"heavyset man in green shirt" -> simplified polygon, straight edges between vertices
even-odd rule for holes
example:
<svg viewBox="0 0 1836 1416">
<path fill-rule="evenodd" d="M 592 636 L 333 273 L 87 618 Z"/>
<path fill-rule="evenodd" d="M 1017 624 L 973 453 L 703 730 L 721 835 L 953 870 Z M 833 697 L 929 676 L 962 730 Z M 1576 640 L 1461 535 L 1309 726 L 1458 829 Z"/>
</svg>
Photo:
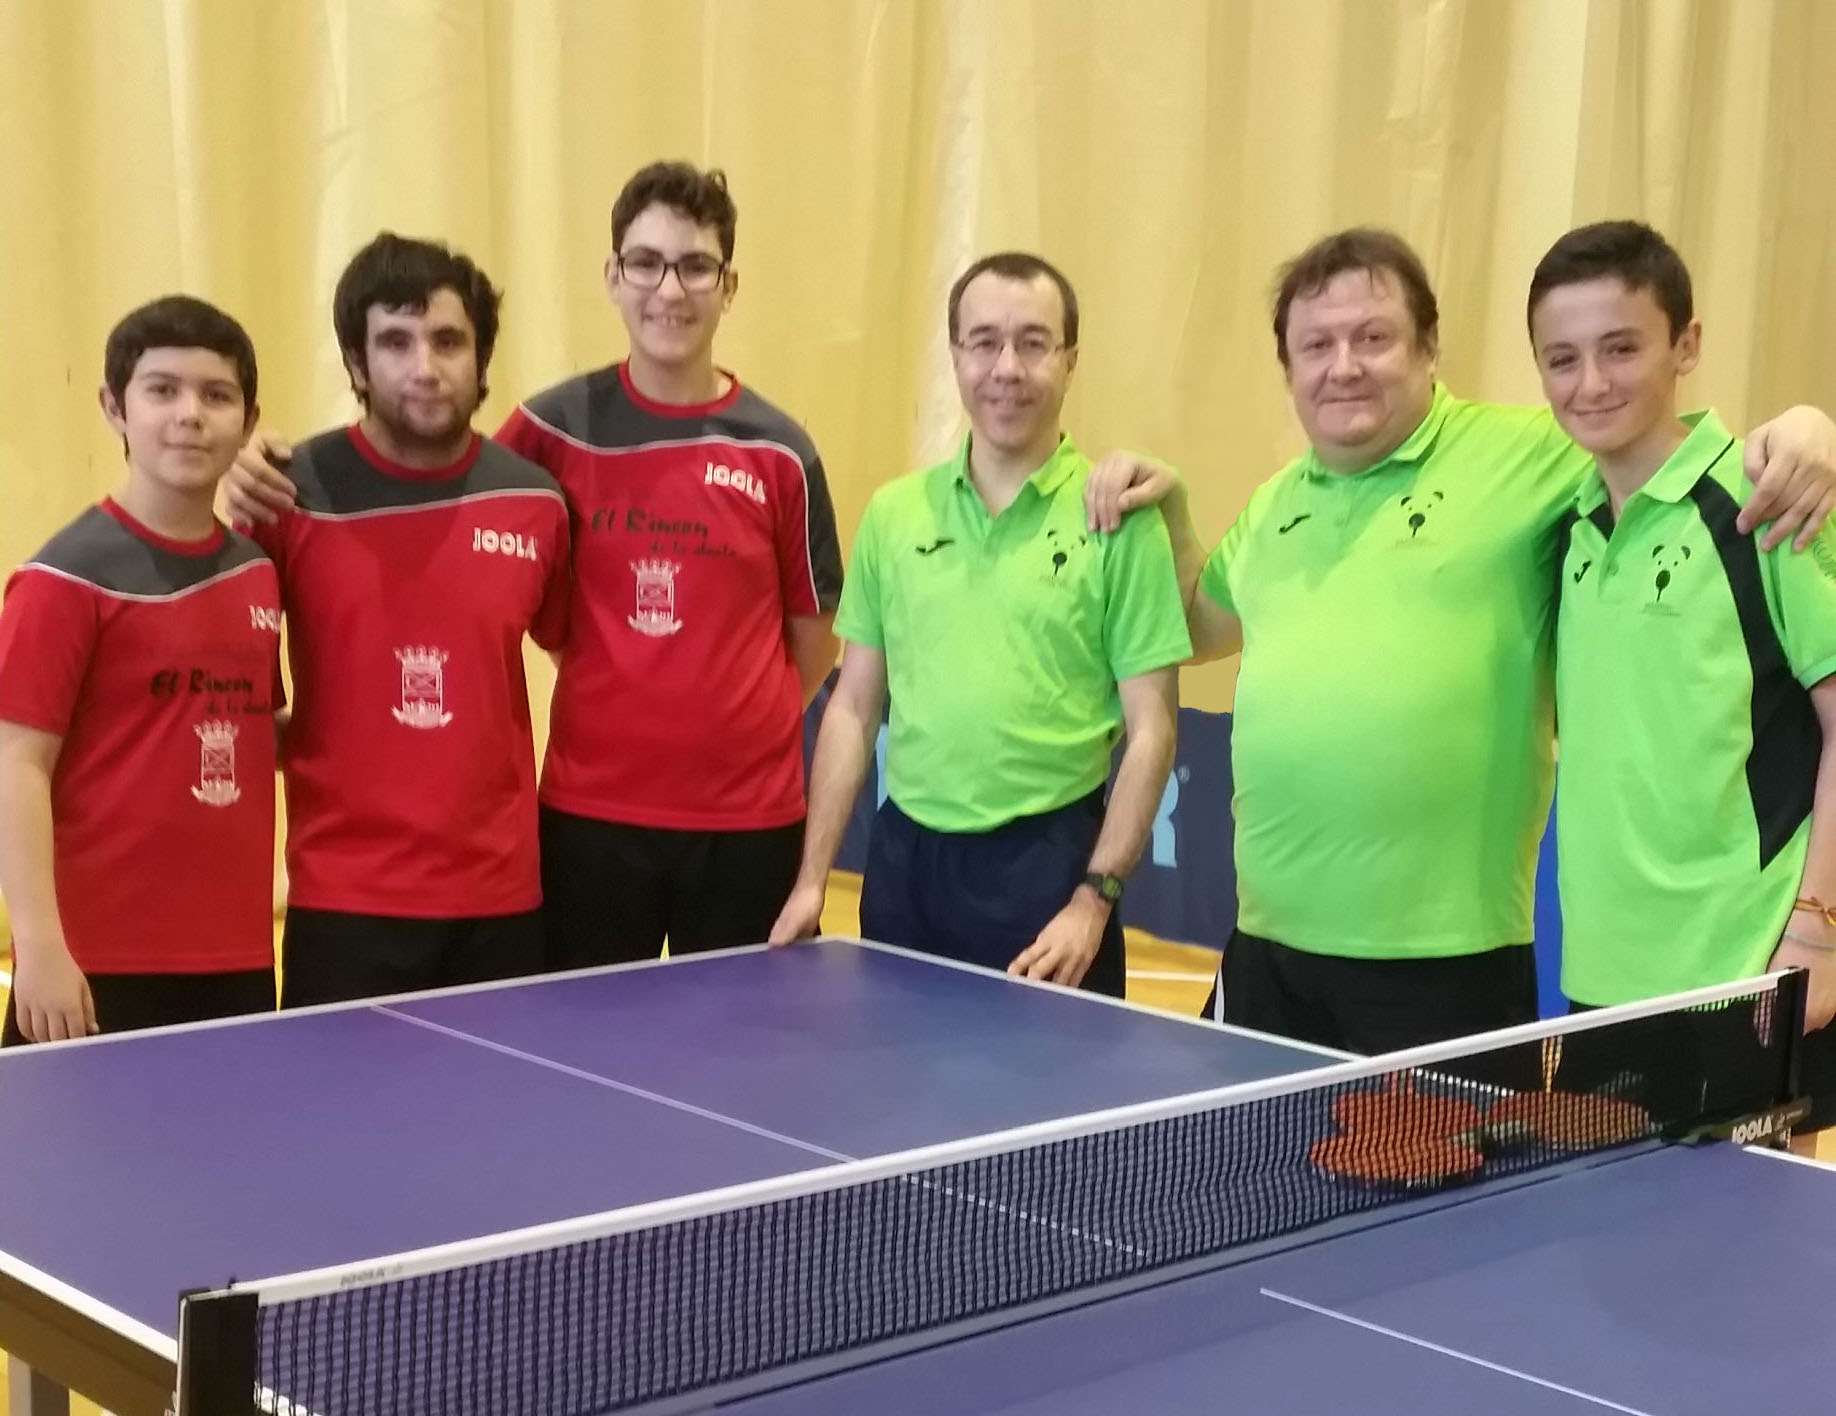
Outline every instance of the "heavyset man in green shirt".
<svg viewBox="0 0 1836 1416">
<path fill-rule="evenodd" d="M 1107 459 L 1087 485 L 1091 527 L 1108 530 L 1136 507 L 1159 502 L 1172 539 L 1198 660 L 1243 650 L 1232 729 L 1240 922 L 1227 947 L 1222 978 L 1225 1021 L 1368 1054 L 1530 1021 L 1537 1009 L 1531 944 L 1534 867 L 1553 780 L 1553 683 L 1550 635 L 1558 528 L 1590 463 L 1547 412 L 1457 400 L 1436 382 L 1438 305 L 1418 256 L 1390 233 L 1354 229 L 1321 240 L 1285 268 L 1275 301 L 1275 343 L 1310 450 L 1258 490 L 1221 544 L 1207 555 L 1176 474 L 1144 459 Z M 1746 465 L 1772 468 L 1741 514 L 1744 527 L 1790 510 L 1775 532 L 1824 521 L 1836 452 L 1836 425 L 1814 410 L 1795 410 L 1754 434 Z"/>
<path fill-rule="evenodd" d="M 1701 338 L 1687 269 L 1675 250 L 1648 226 L 1619 220 L 1580 228 L 1559 239 L 1536 268 L 1527 314 L 1542 383 L 1556 420 L 1594 460 L 1561 524 L 1555 680 L 1562 747 L 1557 798 L 1564 993 L 1582 1007 L 1626 1003 L 1798 966 L 1810 975 L 1800 1083 L 1813 1104 L 1804 1131 L 1836 1124 L 1836 913 L 1836 656 L 1836 532 L 1823 526 L 1807 555 L 1761 550 L 1735 524 L 1748 489 L 1741 475 L 1742 445 L 1712 412 L 1679 418 L 1676 382 L 1697 364 Z M 1679 1046 L 1711 1046 L 1719 1057 L 1756 1042 L 1740 1014 L 1707 1010 L 1678 1016 Z"/>
<path fill-rule="evenodd" d="M 811 773 L 809 825 L 800 876 L 771 936 L 779 944 L 817 929 L 829 875 L 891 691 L 885 799 L 875 823 L 862 885 L 861 926 L 867 937 L 1118 996 L 1124 991 L 1122 936 L 1114 905 L 1147 837 L 1172 764 L 1177 718 L 1176 667 L 1191 651 L 1167 530 L 1158 517 L 1139 517 L 1101 534 L 1085 527 L 1084 483 L 1090 465 L 1058 425 L 1078 354 L 1076 296 L 1062 274 L 1037 257 L 1010 252 L 978 260 L 954 285 L 948 306 L 954 368 L 972 429 L 952 459 L 886 484 L 873 497 L 858 529 L 835 629 L 847 646 L 838 682 L 825 711 Z M 1107 805 L 1103 793 L 1119 728 L 1127 741 Z"/>
</svg>

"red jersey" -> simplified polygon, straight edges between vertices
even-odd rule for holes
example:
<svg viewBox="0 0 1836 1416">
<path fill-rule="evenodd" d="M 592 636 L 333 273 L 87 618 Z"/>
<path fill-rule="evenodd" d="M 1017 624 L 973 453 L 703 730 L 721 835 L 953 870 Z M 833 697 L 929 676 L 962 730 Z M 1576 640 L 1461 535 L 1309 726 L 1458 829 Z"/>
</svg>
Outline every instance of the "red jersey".
<svg viewBox="0 0 1836 1416">
<path fill-rule="evenodd" d="M 9 578 L 0 615 L 0 718 L 63 739 L 51 781 L 54 873 L 58 911 L 71 956 L 85 973 L 209 973 L 259 969 L 273 965 L 274 713 L 282 701 L 278 659 L 280 599 L 274 567 L 250 540 L 221 528 L 202 542 L 174 542 L 142 526 L 110 500 L 78 517 Z"/>
<path fill-rule="evenodd" d="M 296 448 L 290 472 L 298 490 L 296 508 L 254 533 L 277 565 L 286 613 L 294 706 L 284 745 L 290 900 L 301 907 L 397 917 L 458 918 L 529 911 L 541 905 L 533 740 L 521 643 L 526 633 L 547 649 L 563 642 L 567 606 L 568 526 L 560 490 L 543 471 L 480 437 L 454 466 L 427 473 L 389 463 L 355 427 L 327 432 Z"/>
<path fill-rule="evenodd" d="M 496 437 L 554 474 L 566 496 L 574 531 L 575 594 L 555 692 L 540 795 L 546 804 L 569 813 L 642 826 L 699 830 L 767 829 L 797 822 L 805 814 L 800 686 L 785 621 L 834 611 L 843 575 L 833 513 L 820 458 L 798 424 L 735 380 L 727 394 L 708 406 L 659 405 L 636 391 L 623 363 L 571 379 L 518 407 Z"/>
</svg>

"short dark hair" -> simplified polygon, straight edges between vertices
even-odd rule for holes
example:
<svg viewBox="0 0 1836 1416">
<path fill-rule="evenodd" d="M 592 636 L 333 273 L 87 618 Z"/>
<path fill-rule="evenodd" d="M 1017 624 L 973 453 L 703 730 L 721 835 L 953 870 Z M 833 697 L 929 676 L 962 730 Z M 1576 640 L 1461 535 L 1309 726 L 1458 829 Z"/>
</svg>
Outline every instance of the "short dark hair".
<svg viewBox="0 0 1836 1416">
<path fill-rule="evenodd" d="M 241 324 L 218 307 L 189 295 L 169 295 L 142 305 L 117 322 L 106 339 L 104 359 L 104 381 L 117 406 L 123 405 L 127 386 L 141 357 L 152 348 L 199 348 L 220 354 L 234 366 L 246 410 L 257 406 L 258 370 L 252 341 Z"/>
<path fill-rule="evenodd" d="M 1285 369 L 1290 361 L 1285 339 L 1293 300 L 1317 295 L 1337 276 L 1347 271 L 1364 271 L 1372 275 L 1387 274 L 1398 282 L 1415 325 L 1418 346 L 1433 351 L 1438 345 L 1438 303 L 1422 260 L 1403 238 L 1384 229 L 1361 227 L 1344 230 L 1322 238 L 1279 269 L 1273 301 L 1273 327 L 1278 356 Z"/>
<path fill-rule="evenodd" d="M 1539 262 L 1532 277 L 1526 307 L 1527 326 L 1531 326 L 1538 303 L 1554 288 L 1608 277 L 1620 279 L 1630 291 L 1649 289 L 1667 317 L 1673 343 L 1694 319 L 1692 286 L 1689 272 L 1680 255 L 1656 230 L 1641 222 L 1617 219 L 1578 227 L 1559 238 Z"/>
<path fill-rule="evenodd" d="M 685 161 L 658 161 L 644 167 L 628 180 L 612 206 L 611 222 L 614 250 L 619 249 L 632 222 L 652 205 L 663 204 L 700 227 L 716 229 L 723 261 L 731 261 L 734 253 L 738 211 L 729 191 L 726 175 L 721 169 L 702 170 Z"/>
<path fill-rule="evenodd" d="M 1007 251 L 987 255 L 977 260 L 957 278 L 948 294 L 947 325 L 949 338 L 954 343 L 959 332 L 958 321 L 961 298 L 968 285 L 980 275 L 990 273 L 1005 279 L 1028 282 L 1041 277 L 1051 280 L 1059 290 L 1064 308 L 1064 341 L 1067 347 L 1075 347 L 1078 341 L 1079 311 L 1075 291 L 1065 274 L 1043 258 L 1027 252 Z"/>
<path fill-rule="evenodd" d="M 367 374 L 368 311 L 374 306 L 423 313 L 436 290 L 451 289 L 458 296 L 474 328 L 480 397 L 486 392 L 485 379 L 497 336 L 502 294 L 470 258 L 436 242 L 407 238 L 384 230 L 354 255 L 339 278 L 333 297 L 333 321 L 338 342 L 346 360 Z M 367 408 L 367 397 L 352 379 L 353 390 Z"/>
</svg>

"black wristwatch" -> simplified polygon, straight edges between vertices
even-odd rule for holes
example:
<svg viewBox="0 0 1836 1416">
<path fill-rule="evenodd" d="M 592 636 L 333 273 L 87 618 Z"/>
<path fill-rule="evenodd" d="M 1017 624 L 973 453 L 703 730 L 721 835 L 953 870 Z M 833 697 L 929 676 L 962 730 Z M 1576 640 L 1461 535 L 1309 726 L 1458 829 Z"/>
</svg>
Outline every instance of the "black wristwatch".
<svg viewBox="0 0 1836 1416">
<path fill-rule="evenodd" d="M 1123 894 L 1126 882 L 1120 877 L 1112 874 L 1091 872 L 1084 877 L 1083 883 L 1093 889 L 1101 899 L 1112 905 L 1119 901 Z"/>
</svg>

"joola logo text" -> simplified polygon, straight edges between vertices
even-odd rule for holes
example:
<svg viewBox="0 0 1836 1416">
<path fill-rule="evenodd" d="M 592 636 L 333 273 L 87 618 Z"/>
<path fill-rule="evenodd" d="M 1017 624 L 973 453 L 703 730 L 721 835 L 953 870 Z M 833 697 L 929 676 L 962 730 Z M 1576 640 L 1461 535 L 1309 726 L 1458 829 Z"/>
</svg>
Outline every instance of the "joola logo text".
<svg viewBox="0 0 1836 1416">
<path fill-rule="evenodd" d="M 504 531 L 475 527 L 472 549 L 479 552 L 509 556 L 536 561 L 539 557 L 537 537 Z"/>
<path fill-rule="evenodd" d="M 767 501 L 766 489 L 762 480 L 752 473 L 743 469 L 734 469 L 711 461 L 706 464 L 704 485 L 730 487 L 750 497 L 763 506 Z"/>
<path fill-rule="evenodd" d="M 1774 1141 L 1790 1134 L 1791 1128 L 1805 1115 L 1805 1108 L 1788 1106 L 1771 1110 L 1738 1122 L 1728 1130 L 1728 1138 L 1733 1144 L 1746 1145 Z"/>
<path fill-rule="evenodd" d="M 1735 1144 L 1746 1144 L 1765 1139 L 1772 1135 L 1774 1127 L 1770 1118 L 1760 1117 L 1737 1124 L 1731 1129 L 1730 1140 Z"/>
</svg>

